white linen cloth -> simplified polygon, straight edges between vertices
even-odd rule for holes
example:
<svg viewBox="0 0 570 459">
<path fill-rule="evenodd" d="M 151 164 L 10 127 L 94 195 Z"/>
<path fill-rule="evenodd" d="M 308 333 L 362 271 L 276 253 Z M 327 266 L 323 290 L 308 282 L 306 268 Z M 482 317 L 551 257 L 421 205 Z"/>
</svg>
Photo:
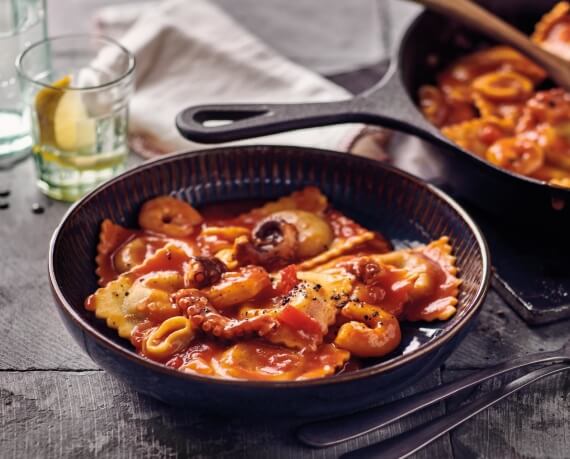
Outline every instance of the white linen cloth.
<svg viewBox="0 0 570 459">
<path fill-rule="evenodd" d="M 130 133 L 132 149 L 145 156 L 206 147 L 185 139 L 177 132 L 174 121 L 177 113 L 190 105 L 221 103 L 274 103 L 328 101 L 349 98 L 348 92 L 317 74 L 292 62 L 271 49 L 237 23 L 218 7 L 207 0 L 164 0 L 160 2 L 116 5 L 100 9 L 95 18 L 97 28 L 101 33 L 118 39 L 136 57 L 135 92 L 130 105 Z M 300 145 L 343 150 L 354 149 L 356 138 L 360 140 L 356 149 L 379 159 L 382 155 L 382 145 L 386 138 L 384 131 L 372 130 L 372 135 L 363 135 L 363 126 L 353 124 L 301 130 L 252 139 L 233 143 L 260 143 Z"/>
</svg>

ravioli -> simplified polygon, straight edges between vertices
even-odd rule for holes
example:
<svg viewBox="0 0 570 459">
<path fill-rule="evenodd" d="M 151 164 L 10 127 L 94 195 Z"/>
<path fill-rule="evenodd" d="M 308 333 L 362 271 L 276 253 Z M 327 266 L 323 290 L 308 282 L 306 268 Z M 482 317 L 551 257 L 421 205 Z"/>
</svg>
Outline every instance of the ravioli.
<svg viewBox="0 0 570 459">
<path fill-rule="evenodd" d="M 445 237 L 418 248 L 393 251 L 390 242 L 379 233 L 368 229 L 334 209 L 318 188 L 307 188 L 236 216 L 219 204 L 216 211 L 205 210 L 203 215 L 185 202 L 175 203 L 175 198 L 159 197 L 143 208 L 152 210 L 152 229 L 125 229 L 107 220 L 102 223 L 97 258 L 97 272 L 103 285 L 86 300 L 85 307 L 130 341 L 141 356 L 184 372 L 220 378 L 274 381 L 303 380 L 329 376 L 361 366 L 359 358 L 383 358 L 398 348 L 401 338 L 400 321 L 448 320 L 456 311 L 459 282 L 449 240 Z M 173 218 L 172 210 L 179 207 L 187 211 Z M 180 231 L 185 237 L 171 237 Z"/>
<path fill-rule="evenodd" d="M 159 250 L 132 271 L 121 275 L 117 278 L 98 290 L 86 300 L 86 308 L 95 312 L 96 317 L 106 320 L 108 326 L 118 330 L 120 336 L 129 339 L 134 328 L 146 320 L 158 321 L 180 314 L 179 308 L 170 301 L 170 295 L 184 286 L 182 273 L 184 265 L 189 259 L 188 255 L 180 248 L 171 244 Z"/>
</svg>

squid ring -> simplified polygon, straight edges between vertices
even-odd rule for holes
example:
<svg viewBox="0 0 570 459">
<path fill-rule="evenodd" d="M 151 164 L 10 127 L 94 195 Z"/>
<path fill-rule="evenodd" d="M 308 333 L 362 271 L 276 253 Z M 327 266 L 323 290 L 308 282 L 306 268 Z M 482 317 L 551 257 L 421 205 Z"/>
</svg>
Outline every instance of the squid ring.
<svg viewBox="0 0 570 459">
<path fill-rule="evenodd" d="M 485 74 L 475 79 L 472 84 L 473 88 L 484 96 L 496 100 L 505 101 L 524 100 L 530 97 L 533 91 L 533 84 L 529 79 L 518 73 L 509 71 L 502 71 Z"/>
<path fill-rule="evenodd" d="M 195 227 L 203 221 L 202 216 L 191 206 L 185 202 L 169 196 L 161 196 L 145 202 L 139 214 L 139 225 L 146 230 L 164 234 L 171 237 L 186 237 L 192 234 Z"/>
</svg>

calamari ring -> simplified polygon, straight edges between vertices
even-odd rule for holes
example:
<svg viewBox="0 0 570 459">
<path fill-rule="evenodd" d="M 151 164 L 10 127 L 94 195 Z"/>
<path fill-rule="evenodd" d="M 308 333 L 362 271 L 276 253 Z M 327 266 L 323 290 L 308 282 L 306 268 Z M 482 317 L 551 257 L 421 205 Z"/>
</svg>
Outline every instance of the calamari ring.
<svg viewBox="0 0 570 459">
<path fill-rule="evenodd" d="M 475 110 L 471 104 L 457 101 L 447 100 L 444 94 L 439 88 L 429 85 L 425 85 L 419 88 L 418 94 L 420 107 L 425 117 L 433 124 L 438 127 L 446 125 L 454 124 L 473 119 L 477 115 Z"/>
<path fill-rule="evenodd" d="M 526 100 L 532 96 L 533 88 L 533 83 L 527 78 L 515 72 L 507 71 L 500 71 L 486 74 L 479 77 L 474 80 L 472 85 L 474 90 L 473 97 L 474 102 L 482 117 L 494 116 L 515 121 L 521 114 Z"/>
<path fill-rule="evenodd" d="M 552 53 L 557 55 L 566 60 L 570 60 L 570 3 L 564 1 L 556 4 L 551 11 L 544 15 L 537 25 L 531 39 L 545 49 Z"/>
<path fill-rule="evenodd" d="M 513 48 L 506 46 L 496 46 L 473 53 L 458 59 L 437 76 L 438 83 L 445 94 L 451 99 L 466 102 L 471 102 L 473 90 L 471 84 L 474 79 L 483 74 L 500 70 L 514 71 L 527 77 L 535 84 L 540 82 L 546 78 L 546 72 Z"/>
<path fill-rule="evenodd" d="M 501 139 L 494 143 L 487 151 L 485 155 L 486 159 L 491 163 L 505 169 L 513 171 L 523 175 L 530 175 L 543 165 L 544 161 L 544 151 L 536 142 L 521 136 Z"/>
<path fill-rule="evenodd" d="M 485 74 L 476 78 L 472 84 L 473 89 L 485 97 L 497 101 L 519 101 L 528 99 L 532 95 L 533 89 L 533 84 L 531 80 L 524 76 L 516 72 L 510 71 L 499 71 Z"/>
<path fill-rule="evenodd" d="M 350 301 L 341 311 L 341 315 L 350 320 L 341 326 L 335 339 L 334 344 L 338 347 L 347 350 L 357 357 L 382 357 L 395 350 L 401 342 L 401 332 L 399 322 L 393 315 L 376 306 Z"/>
<path fill-rule="evenodd" d="M 169 196 L 160 196 L 144 203 L 139 214 L 139 225 L 146 230 L 164 234 L 171 237 L 185 237 L 190 236 L 193 232 L 195 227 L 203 221 L 202 216 L 191 206 L 185 202 Z"/>
<path fill-rule="evenodd" d="M 495 117 L 487 117 L 473 120 L 443 128 L 441 131 L 444 135 L 461 147 L 479 156 L 484 157 L 485 153 L 489 146 L 498 140 L 505 137 L 510 137 L 513 133 L 513 124 L 508 120 Z"/>
</svg>

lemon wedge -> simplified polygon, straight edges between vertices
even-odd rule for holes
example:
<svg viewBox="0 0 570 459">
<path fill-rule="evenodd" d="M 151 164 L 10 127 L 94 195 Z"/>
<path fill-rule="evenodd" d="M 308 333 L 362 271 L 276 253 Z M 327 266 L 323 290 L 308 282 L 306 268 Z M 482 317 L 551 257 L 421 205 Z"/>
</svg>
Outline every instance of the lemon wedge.
<svg viewBox="0 0 570 459">
<path fill-rule="evenodd" d="M 35 95 L 35 107 L 38 121 L 39 135 L 41 144 L 54 144 L 54 114 L 60 100 L 65 93 L 64 89 L 69 87 L 71 80 L 71 76 L 65 76 L 48 87 L 43 88 Z"/>
<path fill-rule="evenodd" d="M 71 90 L 72 91 L 66 91 L 60 99 L 55 109 L 53 123 L 54 134 L 56 146 L 63 151 L 80 152 L 84 150 L 90 151 L 96 140 L 96 133 L 95 120 L 89 117 L 85 105 L 79 92 Z"/>
</svg>

